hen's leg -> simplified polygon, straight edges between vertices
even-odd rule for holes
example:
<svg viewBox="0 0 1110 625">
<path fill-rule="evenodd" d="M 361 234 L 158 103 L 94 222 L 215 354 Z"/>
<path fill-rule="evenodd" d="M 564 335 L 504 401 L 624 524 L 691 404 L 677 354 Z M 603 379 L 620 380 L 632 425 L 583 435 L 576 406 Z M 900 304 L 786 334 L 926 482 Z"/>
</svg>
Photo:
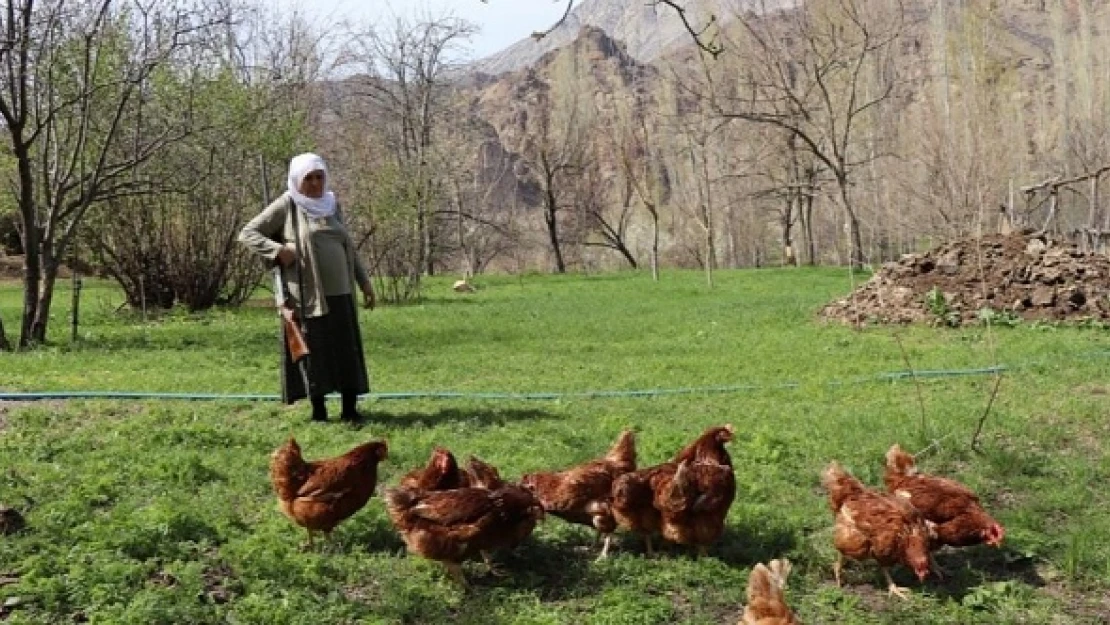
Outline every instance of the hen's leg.
<svg viewBox="0 0 1110 625">
<path fill-rule="evenodd" d="M 930 567 L 932 571 L 939 579 L 943 579 L 945 576 L 950 574 L 949 571 L 943 568 L 936 559 L 934 555 L 931 552 L 929 556 Z"/>
<path fill-rule="evenodd" d="M 303 551 L 312 550 L 314 547 L 314 540 L 313 531 L 310 529 L 306 529 L 308 538 L 306 544 L 301 544 L 301 550 Z"/>
<path fill-rule="evenodd" d="M 842 586 L 841 574 L 843 566 L 843 554 L 838 552 L 836 560 L 833 565 L 834 578 L 838 587 Z"/>
<path fill-rule="evenodd" d="M 909 600 L 909 589 L 907 588 L 897 586 L 894 582 L 887 567 L 883 567 L 882 571 L 888 585 L 888 591 L 890 595 L 899 597 L 905 600 Z"/>
<path fill-rule="evenodd" d="M 464 589 L 468 588 L 468 584 L 464 574 L 463 573 L 461 563 L 455 562 L 444 562 L 442 563 L 448 574 L 454 582 Z"/>
<path fill-rule="evenodd" d="M 490 552 L 484 550 L 480 552 L 488 570 L 488 573 L 494 576 L 501 577 L 506 575 L 506 572 L 499 566 L 494 563 Z"/>
<path fill-rule="evenodd" d="M 701 545 L 697 547 L 697 558 L 703 558 L 708 556 L 708 549 L 706 545 Z"/>
<path fill-rule="evenodd" d="M 653 547 L 652 538 L 650 535 L 645 535 L 645 539 L 646 551 L 648 557 L 653 557 L 655 554 Z"/>
<path fill-rule="evenodd" d="M 603 546 L 600 554 L 597 560 L 599 561 L 607 558 L 612 539 L 612 534 L 605 534 L 604 539 Z"/>
<path fill-rule="evenodd" d="M 326 546 L 326 550 L 330 552 L 334 552 L 338 550 L 340 545 L 333 539 L 333 534 L 331 530 L 329 530 L 324 532 L 324 541 Z"/>
</svg>

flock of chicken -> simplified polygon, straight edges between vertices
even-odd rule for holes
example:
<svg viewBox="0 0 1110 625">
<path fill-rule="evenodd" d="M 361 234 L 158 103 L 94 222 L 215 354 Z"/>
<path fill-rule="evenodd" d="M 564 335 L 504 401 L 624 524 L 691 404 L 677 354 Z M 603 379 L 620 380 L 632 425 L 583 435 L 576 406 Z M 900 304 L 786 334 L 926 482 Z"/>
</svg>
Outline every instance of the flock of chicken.
<svg viewBox="0 0 1110 625">
<path fill-rule="evenodd" d="M 595 529 L 604 543 L 599 558 L 606 558 L 613 534 L 618 528 L 641 535 L 651 556 L 653 537 L 696 548 L 700 555 L 723 534 L 726 517 L 736 494 L 735 476 L 726 446 L 734 437 L 731 424 L 710 428 L 665 463 L 637 470 L 634 433 L 625 430 L 604 457 L 560 471 L 528 473 L 517 484 L 502 479 L 496 468 L 472 456 L 464 470 L 447 448 L 435 447 L 426 466 L 407 472 L 396 487 L 384 490 L 388 515 L 411 552 L 441 563 L 456 582 L 465 587 L 462 561 L 480 555 L 493 572 L 492 551 L 512 548 L 524 541 L 546 514 Z M 895 444 L 886 454 L 885 492 L 869 489 L 834 462 L 821 475 L 835 520 L 834 544 L 839 554 L 833 570 L 838 586 L 844 559 L 878 561 L 892 594 L 905 598 L 907 590 L 894 584 L 888 567 L 903 563 L 922 580 L 931 571 L 943 574 L 930 554 L 941 546 L 1000 545 L 1005 530 L 985 512 L 974 492 L 953 480 L 917 473 L 913 457 Z M 271 455 L 270 476 L 282 513 L 307 530 L 310 547 L 315 532 L 327 533 L 366 504 L 377 488 L 377 464 L 389 456 L 385 441 L 371 441 L 333 459 L 306 461 L 293 438 Z M 790 565 L 788 561 L 778 560 L 755 566 L 751 575 L 743 624 L 788 625 L 797 622 L 782 597 Z"/>
</svg>

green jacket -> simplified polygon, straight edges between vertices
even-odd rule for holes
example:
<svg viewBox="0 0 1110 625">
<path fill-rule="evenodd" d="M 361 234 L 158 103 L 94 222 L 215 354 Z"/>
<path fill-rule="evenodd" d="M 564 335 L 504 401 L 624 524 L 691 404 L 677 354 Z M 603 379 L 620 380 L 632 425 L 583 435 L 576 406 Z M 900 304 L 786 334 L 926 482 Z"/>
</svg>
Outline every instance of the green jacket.
<svg viewBox="0 0 1110 625">
<path fill-rule="evenodd" d="M 294 242 L 293 221 L 287 218 L 291 214 L 296 215 L 298 232 L 302 236 L 298 246 L 300 253 L 296 263 L 282 269 L 284 279 L 289 289 L 289 295 L 299 303 L 303 294 L 305 311 L 308 317 L 317 317 L 327 314 L 328 310 L 322 287 L 313 247 L 305 235 L 310 230 L 304 211 L 296 210 L 290 193 L 284 193 L 244 226 L 237 239 L 252 251 L 271 262 L 275 261 L 278 252 L 284 244 Z M 354 244 L 344 227 L 347 242 L 346 246 L 348 266 L 352 286 L 368 284 L 369 279 L 365 267 L 354 252 Z M 342 213 L 337 206 L 336 219 L 343 225 Z M 303 284 L 298 279 L 298 262 Z"/>
</svg>

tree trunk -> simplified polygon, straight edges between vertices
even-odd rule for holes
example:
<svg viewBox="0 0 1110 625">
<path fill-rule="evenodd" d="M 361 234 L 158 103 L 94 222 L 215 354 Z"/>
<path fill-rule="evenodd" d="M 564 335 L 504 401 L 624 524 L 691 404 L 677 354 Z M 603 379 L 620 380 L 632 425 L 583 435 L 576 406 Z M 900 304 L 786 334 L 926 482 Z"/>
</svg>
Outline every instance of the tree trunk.
<svg viewBox="0 0 1110 625">
<path fill-rule="evenodd" d="M 800 215 L 801 222 L 805 257 L 804 263 L 809 266 L 816 266 L 816 253 L 812 222 L 813 200 L 813 195 L 807 194 L 801 198 Z"/>
<path fill-rule="evenodd" d="M 713 273 L 716 263 L 716 253 L 714 241 L 714 232 L 712 219 L 709 210 L 708 205 L 703 205 L 703 213 L 705 220 L 705 235 L 706 255 L 705 264 L 707 283 L 711 289 L 714 285 Z"/>
<path fill-rule="evenodd" d="M 845 215 L 849 231 L 849 243 L 851 248 L 848 255 L 848 261 L 855 268 L 863 268 L 864 260 L 860 222 L 851 203 L 849 195 L 849 182 L 845 176 L 838 176 L 838 183 L 840 192 L 839 196 Z"/>
<path fill-rule="evenodd" d="M 434 261 L 432 252 L 430 226 L 427 214 L 426 201 L 423 191 L 420 191 L 417 200 L 418 205 L 417 212 L 417 216 L 419 261 L 418 266 L 421 266 L 428 276 L 434 275 Z"/>
<path fill-rule="evenodd" d="M 432 227 L 427 212 L 426 206 L 421 206 L 422 217 L 421 221 L 422 237 L 422 245 L 425 263 L 426 275 L 431 276 L 435 275 L 435 262 L 434 245 L 432 237 Z"/>
<path fill-rule="evenodd" d="M 793 246 L 793 239 L 794 211 L 796 205 L 800 207 L 801 197 L 793 192 L 791 192 L 786 201 L 786 209 L 781 220 L 783 252 L 782 264 L 786 266 L 794 266 L 797 264 Z"/>
<path fill-rule="evenodd" d="M 5 331 L 3 321 L 0 317 L 0 351 L 11 351 L 11 345 L 8 339 Z"/>
<path fill-rule="evenodd" d="M 865 258 L 863 251 L 861 231 L 861 227 L 858 219 L 853 210 L 847 214 L 852 251 L 850 253 L 850 261 L 855 268 L 862 268 L 865 263 Z"/>
<path fill-rule="evenodd" d="M 36 345 L 45 343 L 50 310 L 58 273 L 58 263 L 48 247 L 44 247 L 41 254 L 42 272 L 42 286 L 36 308 L 34 320 L 31 325 L 32 340 Z"/>
<path fill-rule="evenodd" d="M 651 259 L 651 268 L 653 281 L 659 281 L 659 222 L 657 213 L 652 210 L 652 236 Z"/>
<path fill-rule="evenodd" d="M 725 214 L 726 224 L 726 247 L 727 249 L 729 268 L 736 268 L 740 266 L 740 262 L 737 242 L 736 241 L 734 219 L 734 207 L 730 204 L 727 209 Z"/>
<path fill-rule="evenodd" d="M 33 193 L 33 181 L 30 156 L 25 149 L 17 151 L 21 195 L 19 203 L 22 222 L 22 242 L 24 254 L 24 291 L 19 348 L 27 348 L 34 342 L 33 321 L 37 318 L 39 306 L 41 234 L 36 215 Z"/>
<path fill-rule="evenodd" d="M 564 259 L 562 253 L 558 234 L 557 221 L 557 201 L 549 184 L 546 194 L 545 203 L 546 201 L 544 216 L 548 235 L 555 261 L 555 267 L 556 273 L 562 274 L 566 273 L 566 268 Z"/>
<path fill-rule="evenodd" d="M 1090 179 L 1089 203 L 1090 209 L 1089 209 L 1088 232 L 1093 233 L 1098 227 L 1100 220 L 1099 176 L 1095 175 Z M 1097 241 L 1094 241 L 1093 249 L 1097 248 Z"/>
<path fill-rule="evenodd" d="M 1103 217 L 1102 232 L 1105 234 L 1110 232 L 1110 210 L 1103 209 L 1102 212 Z M 1096 188 L 1097 191 L 1097 185 Z"/>
<path fill-rule="evenodd" d="M 632 269 L 638 269 L 638 264 L 635 258 L 629 249 L 628 249 L 623 240 L 618 239 L 614 242 L 614 246 L 619 253 L 626 259 Z"/>
</svg>

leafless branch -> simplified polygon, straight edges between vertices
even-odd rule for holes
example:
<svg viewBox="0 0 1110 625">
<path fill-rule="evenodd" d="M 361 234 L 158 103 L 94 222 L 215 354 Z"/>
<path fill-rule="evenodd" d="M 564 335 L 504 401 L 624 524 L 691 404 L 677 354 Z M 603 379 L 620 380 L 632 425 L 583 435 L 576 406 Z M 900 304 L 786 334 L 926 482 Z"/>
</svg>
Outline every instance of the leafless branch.
<svg viewBox="0 0 1110 625">
<path fill-rule="evenodd" d="M 531 36 L 534 40 L 539 41 L 561 26 L 568 18 L 574 4 L 574 0 L 567 0 L 566 10 L 560 19 L 553 25 L 544 31 L 534 31 Z"/>
<path fill-rule="evenodd" d="M 704 28 L 698 29 L 689 21 L 686 7 L 675 0 L 653 0 L 653 5 L 657 6 L 661 4 L 668 6 L 675 10 L 681 20 L 686 31 L 690 34 L 698 48 L 707 53 L 713 58 L 717 58 L 724 50 L 723 45 L 717 41 L 717 35 L 715 31 L 706 39 L 706 35 L 717 25 L 717 17 L 711 14 Z"/>
<path fill-rule="evenodd" d="M 1025 194 L 1030 195 L 1037 191 L 1046 190 L 1054 191 L 1072 184 L 1093 179 L 1098 178 L 1110 171 L 1110 165 L 1104 165 L 1093 171 L 1064 179 L 1060 176 L 1056 176 L 1036 184 L 1024 186 L 1020 187 L 1020 191 Z"/>
</svg>

